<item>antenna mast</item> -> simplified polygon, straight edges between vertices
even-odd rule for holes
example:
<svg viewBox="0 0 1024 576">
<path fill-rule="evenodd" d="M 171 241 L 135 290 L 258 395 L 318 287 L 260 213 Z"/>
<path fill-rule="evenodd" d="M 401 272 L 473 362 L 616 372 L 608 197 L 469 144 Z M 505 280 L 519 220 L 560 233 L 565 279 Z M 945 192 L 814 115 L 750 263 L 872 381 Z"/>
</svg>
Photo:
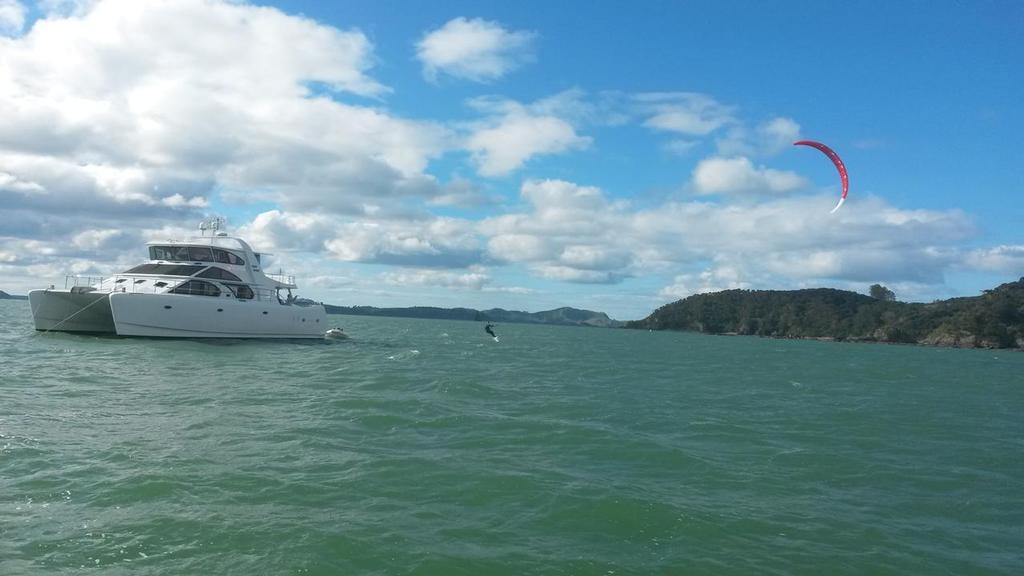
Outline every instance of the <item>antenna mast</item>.
<svg viewBox="0 0 1024 576">
<path fill-rule="evenodd" d="M 207 231 L 211 231 L 211 235 L 216 235 L 218 230 L 224 227 L 226 222 L 225 218 L 218 216 L 208 217 L 200 222 L 199 227 L 202 236 L 205 236 Z"/>
</svg>

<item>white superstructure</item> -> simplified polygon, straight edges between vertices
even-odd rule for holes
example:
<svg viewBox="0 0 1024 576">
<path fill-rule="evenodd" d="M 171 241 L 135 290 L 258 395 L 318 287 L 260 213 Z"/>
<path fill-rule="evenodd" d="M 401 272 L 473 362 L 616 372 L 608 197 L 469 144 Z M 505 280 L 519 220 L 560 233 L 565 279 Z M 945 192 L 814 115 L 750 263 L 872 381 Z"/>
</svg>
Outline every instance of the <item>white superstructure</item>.
<svg viewBox="0 0 1024 576">
<path fill-rule="evenodd" d="M 206 338 L 322 338 L 326 330 L 326 313 L 322 304 L 294 297 L 291 291 L 297 288 L 292 277 L 264 273 L 260 256 L 243 240 L 220 231 L 224 220 L 217 218 L 204 221 L 200 226 L 201 236 L 180 241 L 148 242 L 149 261 L 119 274 L 104 278 L 68 277 L 64 289 L 33 290 L 29 294 L 35 328 L 42 331 L 108 333 L 127 336 Z"/>
</svg>

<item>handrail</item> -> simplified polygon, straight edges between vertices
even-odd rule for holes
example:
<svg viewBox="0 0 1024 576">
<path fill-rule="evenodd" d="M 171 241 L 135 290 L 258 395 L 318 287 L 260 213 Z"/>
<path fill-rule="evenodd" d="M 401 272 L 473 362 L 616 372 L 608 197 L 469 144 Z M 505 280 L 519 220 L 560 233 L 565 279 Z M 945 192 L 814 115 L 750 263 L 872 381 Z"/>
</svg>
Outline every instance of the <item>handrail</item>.
<svg viewBox="0 0 1024 576">
<path fill-rule="evenodd" d="M 194 279 L 209 281 L 216 279 L 182 277 L 168 282 L 168 286 L 158 287 L 149 282 L 136 284 L 135 280 L 153 280 L 161 277 L 150 275 L 116 274 L 108 277 L 96 276 L 65 275 L 65 289 L 82 286 L 95 288 L 95 292 L 108 294 L 120 292 L 133 293 L 164 293 L 177 282 L 184 282 Z M 246 284 L 253 292 L 254 296 L 253 300 L 264 301 L 281 301 L 278 297 L 279 292 L 275 289 Z M 125 283 L 115 284 L 116 280 L 124 278 Z M 224 282 L 224 284 L 239 285 L 234 282 Z M 108 283 L 108 287 L 103 287 L 104 283 Z M 236 298 L 243 301 L 248 299 Z"/>
<path fill-rule="evenodd" d="M 65 275 L 65 289 L 76 287 L 93 287 L 97 293 L 107 293 L 124 292 L 135 293 L 158 293 L 163 291 L 167 286 L 158 287 L 150 283 L 136 283 L 135 280 L 152 280 L 160 277 L 126 274 L 117 274 L 107 277 L 95 276 Z M 113 284 L 119 279 L 126 279 L 125 283 Z M 111 285 L 107 287 L 102 286 L 109 281 Z M 175 281 L 167 282 L 168 286 L 172 285 Z M 141 285 L 146 289 L 140 288 Z"/>
<path fill-rule="evenodd" d="M 282 273 L 274 274 L 268 273 L 264 275 L 273 280 L 280 282 L 284 284 L 295 285 L 295 276 Z"/>
</svg>

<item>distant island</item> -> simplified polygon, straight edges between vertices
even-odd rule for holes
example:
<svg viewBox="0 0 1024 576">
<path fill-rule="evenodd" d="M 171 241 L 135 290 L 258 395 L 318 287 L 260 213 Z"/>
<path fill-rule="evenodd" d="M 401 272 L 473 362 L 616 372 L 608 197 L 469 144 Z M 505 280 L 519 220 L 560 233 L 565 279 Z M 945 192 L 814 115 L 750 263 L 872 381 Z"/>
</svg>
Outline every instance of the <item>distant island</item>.
<svg viewBox="0 0 1024 576">
<path fill-rule="evenodd" d="M 694 295 L 659 308 L 646 318 L 625 323 L 625 328 L 692 331 L 710 334 L 731 334 L 789 338 L 808 338 L 847 341 L 903 343 L 970 348 L 1001 348 L 1024 349 L 1024 277 L 1017 281 L 1001 285 L 976 297 L 965 297 L 927 303 L 896 302 L 893 293 L 881 285 L 872 286 L 872 296 L 846 291 L 826 288 L 785 291 L 755 290 L 730 290 L 714 293 Z"/>
<path fill-rule="evenodd" d="M 0 290 L 0 300 L 27 300 L 29 297 L 22 295 L 12 295 Z"/>
<path fill-rule="evenodd" d="M 479 310 L 467 308 L 412 307 L 400 308 L 379 308 L 367 306 L 354 306 L 350 307 L 325 304 L 328 314 L 421 318 L 511 323 L 520 323 L 599 327 L 621 327 L 624 323 L 610 318 L 604 313 L 565 307 L 533 313 L 500 309 Z"/>
</svg>

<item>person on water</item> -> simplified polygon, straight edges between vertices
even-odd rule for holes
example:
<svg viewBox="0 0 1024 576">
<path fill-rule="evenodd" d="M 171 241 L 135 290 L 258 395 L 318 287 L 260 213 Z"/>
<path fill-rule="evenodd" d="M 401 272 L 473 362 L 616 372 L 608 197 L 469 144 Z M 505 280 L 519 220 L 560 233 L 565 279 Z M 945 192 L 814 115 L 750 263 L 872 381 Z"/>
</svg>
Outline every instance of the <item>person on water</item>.
<svg viewBox="0 0 1024 576">
<path fill-rule="evenodd" d="M 493 330 L 493 324 L 489 323 L 485 326 L 485 330 L 491 337 L 496 337 L 496 335 Z"/>
</svg>

